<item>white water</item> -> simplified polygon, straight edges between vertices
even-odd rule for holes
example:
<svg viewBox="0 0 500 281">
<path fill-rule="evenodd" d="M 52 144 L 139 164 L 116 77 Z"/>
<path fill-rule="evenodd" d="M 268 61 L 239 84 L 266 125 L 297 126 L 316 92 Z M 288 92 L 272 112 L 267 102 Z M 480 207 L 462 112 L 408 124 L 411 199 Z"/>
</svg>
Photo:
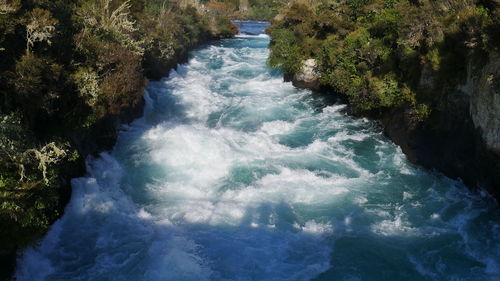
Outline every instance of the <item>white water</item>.
<svg viewBox="0 0 500 281">
<path fill-rule="evenodd" d="M 266 66 L 268 36 L 242 35 L 236 38 L 218 42 L 194 52 L 190 61 L 163 81 L 150 83 L 146 95 L 145 117 L 134 122 L 123 131 L 114 150 L 88 162 L 88 177 L 73 180 L 73 195 L 64 215 L 38 246 L 25 251 L 18 261 L 17 280 L 309 280 L 315 278 L 322 280 L 500 280 L 500 235 L 498 209 L 489 199 L 472 194 L 460 183 L 409 164 L 400 149 L 383 137 L 377 125 L 364 119 L 354 119 L 342 114 L 343 104 L 324 105 L 327 101 L 304 90 L 297 90 Z"/>
</svg>

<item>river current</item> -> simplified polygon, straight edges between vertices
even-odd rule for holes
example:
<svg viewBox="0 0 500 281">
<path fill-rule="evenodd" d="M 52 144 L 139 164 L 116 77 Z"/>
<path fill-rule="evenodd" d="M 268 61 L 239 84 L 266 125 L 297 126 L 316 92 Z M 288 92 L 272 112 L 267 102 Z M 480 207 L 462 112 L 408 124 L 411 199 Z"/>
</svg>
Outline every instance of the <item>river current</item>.
<svg viewBox="0 0 500 281">
<path fill-rule="evenodd" d="M 150 82 L 144 95 L 146 102 L 144 117 L 125 127 L 112 151 L 87 160 L 87 177 L 72 180 L 73 194 L 63 216 L 39 244 L 24 251 L 18 259 L 17 280 L 152 280 L 475 280 L 500 280 L 500 217 L 497 206 L 485 193 L 473 194 L 461 183 L 434 172 L 410 164 L 397 146 L 384 137 L 381 129 L 375 122 L 348 116 L 342 112 L 345 106 L 283 82 L 282 74 L 267 67 L 269 37 L 263 34 L 266 23 L 245 22 L 241 28 L 248 33 L 212 43 L 192 52 L 189 61 L 160 82 Z"/>
</svg>

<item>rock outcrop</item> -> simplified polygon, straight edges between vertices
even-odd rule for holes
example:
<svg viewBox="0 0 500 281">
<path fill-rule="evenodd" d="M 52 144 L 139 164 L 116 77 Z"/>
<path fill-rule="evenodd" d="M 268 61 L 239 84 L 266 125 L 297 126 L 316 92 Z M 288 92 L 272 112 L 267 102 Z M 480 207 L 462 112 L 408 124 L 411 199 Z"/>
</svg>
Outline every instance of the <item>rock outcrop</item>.
<svg viewBox="0 0 500 281">
<path fill-rule="evenodd" d="M 478 130 L 488 149 L 490 149 L 499 155 L 500 155 L 500 57 L 495 54 L 491 55 L 487 64 L 482 70 L 477 81 L 474 85 L 470 103 L 470 112 L 474 125 Z"/>
<path fill-rule="evenodd" d="M 434 122 L 412 129 L 411 121 L 407 119 L 404 108 L 397 108 L 384 113 L 381 119 L 384 126 L 385 134 L 400 146 L 410 161 L 442 172 L 449 177 L 461 179 L 465 184 L 475 189 L 487 189 L 495 198 L 500 199 L 500 95 L 499 88 L 500 82 L 498 54 L 490 54 L 490 60 L 479 69 L 474 70 L 472 66 L 468 69 L 467 80 L 464 84 L 449 92 Z M 420 81 L 421 87 L 432 87 L 433 79 L 424 70 Z"/>
<path fill-rule="evenodd" d="M 308 59 L 303 61 L 300 73 L 295 74 L 292 80 L 294 86 L 301 88 L 306 88 L 314 90 L 320 90 L 320 83 L 319 81 L 320 75 L 317 71 L 317 61 L 314 59 Z"/>
</svg>

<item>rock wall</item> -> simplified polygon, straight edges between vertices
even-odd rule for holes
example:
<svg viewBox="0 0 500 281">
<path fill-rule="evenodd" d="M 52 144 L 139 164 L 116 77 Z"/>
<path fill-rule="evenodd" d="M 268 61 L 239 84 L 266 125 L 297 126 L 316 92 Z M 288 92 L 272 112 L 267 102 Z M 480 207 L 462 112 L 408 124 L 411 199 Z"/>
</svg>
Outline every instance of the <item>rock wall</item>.
<svg viewBox="0 0 500 281">
<path fill-rule="evenodd" d="M 440 109 L 433 109 L 439 111 L 435 117 L 424 125 L 414 128 L 411 125 L 404 112 L 406 108 L 398 108 L 384 113 L 381 118 L 386 135 L 399 145 L 410 161 L 441 172 L 450 177 L 460 179 L 467 185 L 474 189 L 487 189 L 496 199 L 500 199 L 500 96 L 499 87 L 500 83 L 499 66 L 500 62 L 498 54 L 491 54 L 488 63 L 479 69 L 475 69 L 469 64 L 466 83 L 449 92 Z M 424 69 L 420 81 L 421 87 L 432 88 L 433 79 Z"/>
<path fill-rule="evenodd" d="M 492 54 L 486 66 L 481 71 L 476 83 L 474 83 L 470 104 L 470 112 L 474 125 L 479 131 L 488 149 L 490 149 L 500 155 L 500 58 L 498 54 Z"/>
</svg>

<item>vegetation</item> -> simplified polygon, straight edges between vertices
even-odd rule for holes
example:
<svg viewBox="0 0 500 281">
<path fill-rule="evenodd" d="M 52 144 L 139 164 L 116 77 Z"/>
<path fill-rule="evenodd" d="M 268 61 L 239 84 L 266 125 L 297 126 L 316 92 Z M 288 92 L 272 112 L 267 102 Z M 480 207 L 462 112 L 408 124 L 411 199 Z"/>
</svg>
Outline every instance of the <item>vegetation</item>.
<svg viewBox="0 0 500 281">
<path fill-rule="evenodd" d="M 405 108 L 407 117 L 417 123 L 427 120 L 432 114 L 436 114 L 446 106 L 445 100 L 450 91 L 465 83 L 468 75 L 481 67 L 491 52 L 497 52 L 500 45 L 500 3 L 496 0 L 451 0 L 443 1 L 421 0 L 296 0 L 275 19 L 268 31 L 272 38 L 270 65 L 284 69 L 285 74 L 292 75 L 299 71 L 303 60 L 313 58 L 317 60 L 321 83 L 347 96 L 350 103 L 360 111 L 376 114 L 395 108 Z"/>
<path fill-rule="evenodd" d="M 209 0 L 201 0 L 200 2 L 205 4 L 212 3 L 225 4 L 232 9 L 233 13 L 233 18 L 253 20 L 257 20 L 268 21 L 275 17 L 288 1 L 286 0 L 221 0 L 217 1 Z"/>
<path fill-rule="evenodd" d="M 77 145 L 79 136 L 87 134 L 101 121 L 129 110 L 141 102 L 146 78 L 159 78 L 184 55 L 187 50 L 211 38 L 231 37 L 237 30 L 230 22 L 228 4 L 212 2 L 202 6 L 196 1 L 128 0 L 0 0 L 0 129 L 0 260 L 17 249 L 28 244 L 45 232 L 62 211 L 65 193 L 69 193 L 67 181 L 79 173 L 82 159 L 81 147 Z"/>
<path fill-rule="evenodd" d="M 245 18 L 259 20 L 263 20 L 267 21 L 273 19 L 279 12 L 288 1 L 284 0 L 249 0 L 249 8 L 247 12 L 243 15 Z"/>
</svg>

